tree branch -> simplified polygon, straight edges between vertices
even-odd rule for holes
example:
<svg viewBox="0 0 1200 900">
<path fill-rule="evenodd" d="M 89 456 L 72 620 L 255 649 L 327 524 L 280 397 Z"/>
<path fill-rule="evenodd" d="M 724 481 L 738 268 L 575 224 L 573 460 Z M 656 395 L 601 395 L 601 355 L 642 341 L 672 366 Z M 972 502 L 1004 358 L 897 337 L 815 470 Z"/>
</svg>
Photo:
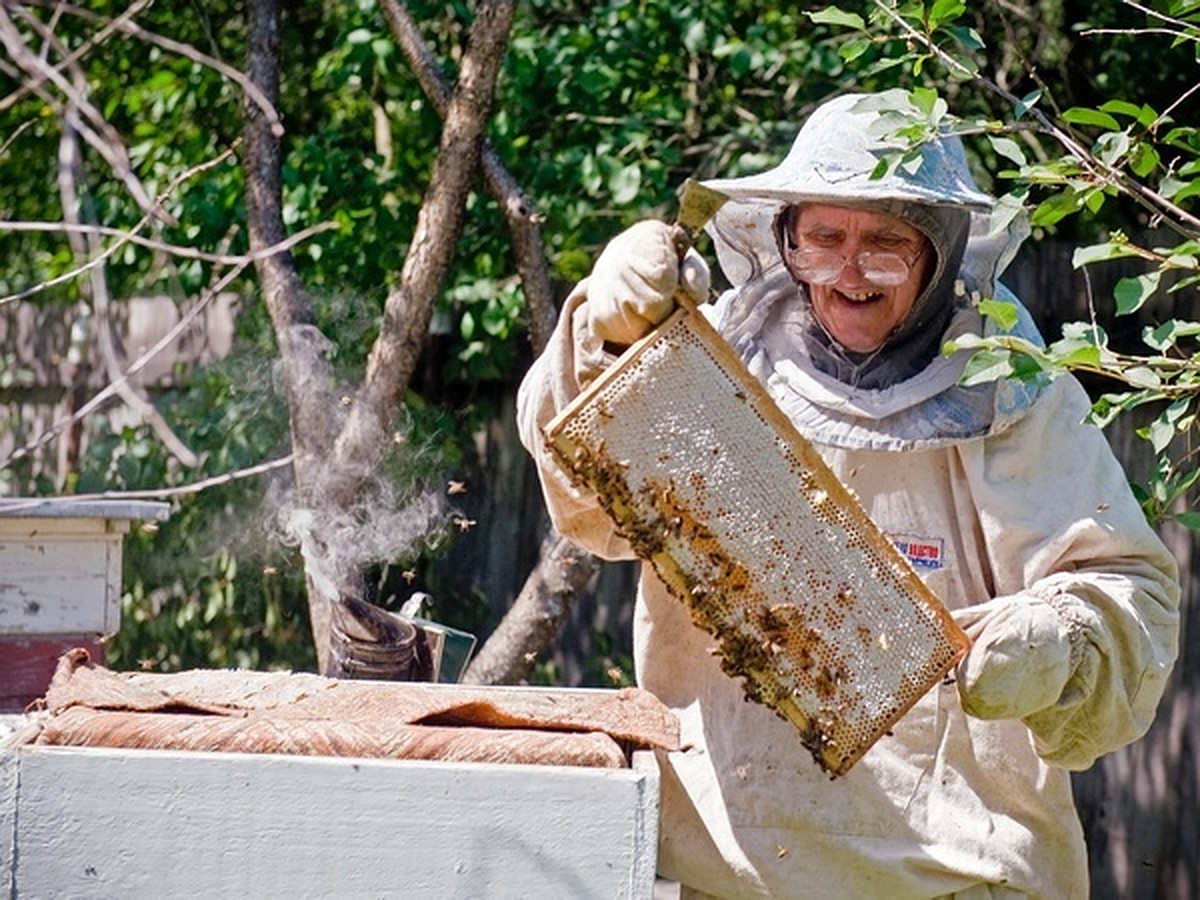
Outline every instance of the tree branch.
<svg viewBox="0 0 1200 900">
<path fill-rule="evenodd" d="M 510 684 L 522 682 L 532 669 L 537 657 L 559 634 L 577 596 L 586 590 L 599 571 L 600 563 L 596 558 L 552 531 L 542 542 L 538 564 L 526 582 L 511 609 L 471 663 L 463 678 L 463 683 L 482 684 Z"/>
<path fill-rule="evenodd" d="M 511 231 L 529 319 L 530 340 L 536 355 L 544 350 L 556 320 L 556 305 L 539 224 L 542 220 L 512 174 L 505 165 L 494 147 L 486 139 L 481 142 L 480 162 L 487 190 L 503 211 Z M 405 6 L 397 0 L 381 0 L 380 6 L 393 36 L 405 54 L 425 93 L 440 115 L 445 117 L 452 95 L 451 85 Z"/>
<path fill-rule="evenodd" d="M 111 313 L 112 305 L 104 266 L 96 266 L 89 269 L 89 277 L 81 292 L 85 297 L 89 297 L 95 317 L 97 342 L 104 367 L 110 382 L 126 405 L 147 423 L 170 453 L 184 465 L 193 468 L 199 464 L 199 458 L 174 432 L 144 391 L 131 382 L 124 374 L 124 364 L 114 336 Z M 64 217 L 68 223 L 79 225 L 86 213 L 88 220 L 93 218 L 90 199 L 79 192 L 84 167 L 77 132 L 64 120 L 60 142 L 59 185 Z M 86 233 L 72 233 L 70 243 L 77 258 L 84 259 L 92 255 L 96 236 Z"/>
<path fill-rule="evenodd" d="M 1200 217 L 1196 217 L 1119 169 L 1104 162 L 1081 145 L 1075 136 L 1034 106 L 1027 110 L 1046 133 L 1053 137 L 1097 182 L 1111 184 L 1155 216 L 1170 216 L 1179 229 L 1192 238 L 1200 238 Z M 992 80 L 972 72 L 940 47 L 927 35 L 914 28 L 882 0 L 874 0 L 875 7 L 905 33 L 908 39 L 925 47 L 949 68 L 977 82 L 1016 108 L 1020 103 L 1020 99 Z"/>
<path fill-rule="evenodd" d="M 96 225 L 69 222 L 49 224 L 44 223 L 12 222 L 0 223 L 0 231 L 63 230 L 69 235 L 78 233 L 91 234 L 107 233 L 116 235 L 120 238 L 70 271 L 12 294 L 0 297 L 0 305 L 22 299 L 52 287 L 72 280 L 96 267 L 101 265 L 127 243 L 164 247 L 169 245 L 157 245 L 147 239 L 138 237 L 138 233 L 149 223 L 154 210 L 161 209 L 166 200 L 182 182 L 196 174 L 218 164 L 231 154 L 233 150 L 226 150 L 214 159 L 193 167 L 176 177 L 162 194 L 154 202 L 151 208 L 133 228 L 128 230 L 109 229 Z M 179 248 L 179 255 L 201 258 L 197 251 L 186 248 Z M 237 264 L 244 259 L 224 257 L 211 260 Z M 328 225 L 321 228 L 334 227 Z"/>
<path fill-rule="evenodd" d="M 484 0 L 472 25 L 463 57 L 457 88 L 447 108 L 439 150 L 398 285 L 387 295 L 381 331 L 369 355 L 364 381 L 356 395 L 335 449 L 339 470 L 350 473 L 369 470 L 389 440 L 392 415 L 410 381 L 423 346 L 437 295 L 444 283 L 460 232 L 466 194 L 479 159 L 480 142 L 492 105 L 495 83 L 502 60 L 514 11 L 512 0 Z"/>
<path fill-rule="evenodd" d="M 8 51 L 10 58 L 26 75 L 31 89 L 51 106 L 104 158 L 116 177 L 124 184 L 130 195 L 142 210 L 172 224 L 174 220 L 160 208 L 154 206 L 146 190 L 133 171 L 121 136 L 107 121 L 96 107 L 61 74 L 29 49 L 22 34 L 8 14 L 6 4 L 0 2 L 0 42 Z M 68 99 L 65 105 L 38 84 L 42 81 L 49 81 Z M 55 41 L 55 35 L 47 32 L 35 19 L 34 27 L 42 31 L 47 40 Z"/>
<path fill-rule="evenodd" d="M 577 596 L 593 580 L 600 562 L 553 532 L 543 542 L 538 561 L 510 609 L 471 664 L 463 680 L 473 683 L 512 683 L 525 679 L 539 654 L 557 638 Z M 480 160 L 486 188 L 503 210 L 511 232 L 529 318 L 529 336 L 535 355 L 544 352 L 558 315 L 539 226 L 541 220 L 492 145 L 485 140 L 481 143 Z M 445 117 L 452 98 L 449 82 L 404 5 L 396 0 L 381 0 L 381 8 L 393 35 L 407 57 L 425 93 L 441 116 Z"/>
<path fill-rule="evenodd" d="M 239 86 L 260 109 L 276 135 L 283 135 L 283 126 L 274 104 L 244 73 L 214 57 L 197 50 L 194 46 L 167 38 L 146 29 L 136 23 L 133 18 L 154 0 L 139 0 L 113 19 L 109 19 L 100 31 L 65 57 L 60 66 L 80 58 L 108 37 L 114 31 L 159 47 L 212 69 Z M 56 0 L 27 0 L 31 5 L 51 7 L 57 12 L 64 12 L 89 21 L 99 22 L 106 20 L 92 11 Z M 0 111 L 20 99 L 24 91 L 32 89 L 39 84 L 39 80 L 23 85 L 0 102 Z"/>
</svg>

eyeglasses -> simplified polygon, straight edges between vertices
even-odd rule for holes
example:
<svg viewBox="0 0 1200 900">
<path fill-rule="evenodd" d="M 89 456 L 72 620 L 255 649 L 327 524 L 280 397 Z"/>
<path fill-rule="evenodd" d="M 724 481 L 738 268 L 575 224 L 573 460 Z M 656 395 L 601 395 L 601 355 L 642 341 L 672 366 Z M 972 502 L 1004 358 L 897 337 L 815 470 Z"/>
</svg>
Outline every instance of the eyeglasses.
<svg viewBox="0 0 1200 900">
<path fill-rule="evenodd" d="M 850 259 L 833 250 L 793 246 L 789 237 L 785 251 L 785 259 L 793 276 L 799 280 L 819 284 L 831 284 L 838 281 L 846 265 L 853 263 L 866 281 L 876 285 L 888 287 L 901 285 L 908 279 L 912 267 L 924 252 L 926 245 L 922 245 L 910 258 L 890 252 L 863 252 Z"/>
</svg>

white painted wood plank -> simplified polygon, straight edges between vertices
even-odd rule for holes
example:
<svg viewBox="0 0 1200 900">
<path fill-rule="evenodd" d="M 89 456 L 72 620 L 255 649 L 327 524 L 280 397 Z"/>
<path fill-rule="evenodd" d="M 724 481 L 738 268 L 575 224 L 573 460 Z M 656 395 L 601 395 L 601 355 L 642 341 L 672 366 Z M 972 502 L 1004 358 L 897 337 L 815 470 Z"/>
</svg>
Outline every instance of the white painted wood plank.
<svg viewBox="0 0 1200 900">
<path fill-rule="evenodd" d="M 656 772 L 276 756 L 28 747 L 8 752 L 20 762 L 13 812 L 16 834 L 12 881 L 16 896 L 124 897 L 248 897 L 561 898 L 647 898 L 653 895 L 657 832 L 658 780 Z"/>
<path fill-rule="evenodd" d="M 76 633 L 97 634 L 115 632 L 119 626 L 119 614 L 121 561 L 121 538 L 119 534 L 101 533 L 93 537 L 68 536 L 48 534 L 29 537 L 0 536 L 0 633 L 22 635 Z"/>
<path fill-rule="evenodd" d="M 0 896 L 11 898 L 16 896 L 14 880 L 15 873 L 14 869 L 16 830 L 16 818 L 17 758 L 15 754 L 0 751 Z M 0 741 L 9 735 L 11 729 L 7 722 L 0 722 Z"/>
<path fill-rule="evenodd" d="M 0 498 L 0 519 L 39 518 L 98 523 L 125 521 L 123 528 L 127 528 L 127 522 L 137 520 L 167 520 L 171 506 L 166 502 L 88 498 L 73 496 L 34 498 Z"/>
</svg>

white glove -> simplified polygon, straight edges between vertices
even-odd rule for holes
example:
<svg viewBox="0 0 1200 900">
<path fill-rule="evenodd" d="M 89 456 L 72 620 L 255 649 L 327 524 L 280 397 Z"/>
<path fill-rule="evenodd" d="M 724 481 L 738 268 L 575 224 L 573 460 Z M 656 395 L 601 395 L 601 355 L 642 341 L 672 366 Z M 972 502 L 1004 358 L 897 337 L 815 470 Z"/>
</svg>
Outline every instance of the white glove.
<svg viewBox="0 0 1200 900">
<path fill-rule="evenodd" d="M 957 668 L 957 686 L 964 712 L 982 719 L 1021 718 L 1049 707 L 1058 701 L 1072 673 L 1070 632 L 1067 623 L 1049 602 L 1029 594 L 1016 594 L 952 612 L 953 617 L 972 640 L 972 646 Z"/>
<path fill-rule="evenodd" d="M 602 341 L 626 347 L 646 334 L 673 311 L 675 291 L 681 287 L 695 303 L 706 301 L 710 283 L 710 273 L 707 265 L 695 249 L 690 247 L 681 263 L 672 236 L 672 226 L 658 220 L 644 220 L 633 225 L 610 241 L 597 260 L 588 281 L 586 309 L 590 331 Z"/>
</svg>

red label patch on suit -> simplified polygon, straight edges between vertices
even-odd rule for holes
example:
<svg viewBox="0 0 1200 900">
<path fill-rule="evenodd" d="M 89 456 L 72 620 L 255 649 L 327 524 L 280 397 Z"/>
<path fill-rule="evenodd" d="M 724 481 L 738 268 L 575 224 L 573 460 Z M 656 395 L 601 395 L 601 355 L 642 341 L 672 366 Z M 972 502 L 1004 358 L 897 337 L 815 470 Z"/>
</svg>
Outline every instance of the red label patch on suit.
<svg viewBox="0 0 1200 900">
<path fill-rule="evenodd" d="M 934 570 L 943 568 L 944 562 L 944 540 L 940 538 L 917 537 L 906 535 L 893 536 L 893 542 L 897 548 L 909 561 L 915 568 Z"/>
</svg>

